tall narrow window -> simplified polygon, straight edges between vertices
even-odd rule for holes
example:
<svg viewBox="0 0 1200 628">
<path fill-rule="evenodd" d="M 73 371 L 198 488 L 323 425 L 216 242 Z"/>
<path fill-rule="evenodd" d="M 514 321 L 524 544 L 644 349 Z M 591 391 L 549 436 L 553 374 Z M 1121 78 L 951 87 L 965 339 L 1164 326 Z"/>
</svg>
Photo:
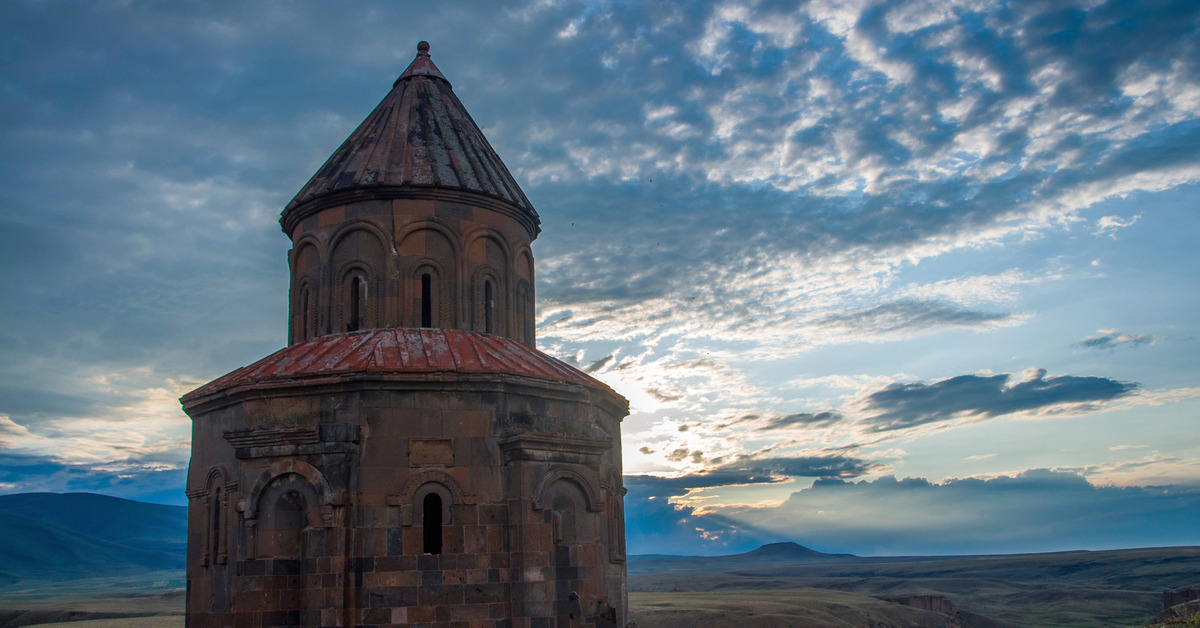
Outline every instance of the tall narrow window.
<svg viewBox="0 0 1200 628">
<path fill-rule="evenodd" d="M 316 295 L 316 291 L 306 289 L 306 300 L 305 309 L 306 313 L 304 322 L 305 328 L 306 338 L 315 338 L 318 334 L 318 324 Z"/>
<path fill-rule="evenodd" d="M 359 276 L 353 277 L 350 285 L 349 302 L 349 320 L 347 324 L 347 331 L 351 332 L 359 330 L 362 325 L 362 281 Z"/>
<path fill-rule="evenodd" d="M 306 287 L 302 289 L 300 297 L 300 319 L 299 324 L 300 330 L 300 339 L 303 340 L 310 338 L 310 327 L 309 323 L 310 315 L 310 304 L 309 289 Z"/>
<path fill-rule="evenodd" d="M 428 273 L 424 273 L 421 277 L 421 327 L 432 327 L 433 310 L 432 303 L 432 276 Z"/>
<path fill-rule="evenodd" d="M 442 554 L 442 499 L 436 492 L 425 495 L 423 502 L 423 536 L 424 554 Z"/>
<path fill-rule="evenodd" d="M 491 280 L 484 282 L 484 301 L 483 305 L 484 313 L 484 331 L 487 333 L 495 333 L 494 291 Z"/>
<path fill-rule="evenodd" d="M 212 504 L 210 510 L 211 517 L 210 527 L 211 531 L 209 552 L 211 556 L 216 557 L 215 562 L 224 562 L 220 560 L 222 525 L 221 527 L 222 515 L 222 492 L 220 488 L 216 488 L 212 497 Z"/>
<path fill-rule="evenodd" d="M 517 299 L 517 310 L 516 314 L 517 318 L 518 341 L 532 345 L 532 335 L 529 324 L 529 302 L 528 291 L 524 285 L 518 288 Z"/>
</svg>

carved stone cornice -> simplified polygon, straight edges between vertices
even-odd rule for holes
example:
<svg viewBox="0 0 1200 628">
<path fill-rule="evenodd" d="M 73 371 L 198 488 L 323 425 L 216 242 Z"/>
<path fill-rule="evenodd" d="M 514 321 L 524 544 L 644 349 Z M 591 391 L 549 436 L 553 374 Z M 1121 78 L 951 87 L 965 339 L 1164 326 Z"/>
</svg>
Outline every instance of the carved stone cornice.
<svg viewBox="0 0 1200 628">
<path fill-rule="evenodd" d="M 360 453 L 360 429 L 357 425 L 345 423 L 310 426 L 270 428 L 258 428 L 243 430 L 227 430 L 222 433 L 224 437 L 235 449 L 237 459 L 245 459 L 338 453 Z"/>
<path fill-rule="evenodd" d="M 503 437 L 498 442 L 505 463 L 516 461 L 560 462 L 594 465 L 604 453 L 611 449 L 613 444 L 611 439 L 574 436 L 533 432 L 522 432 Z"/>
</svg>

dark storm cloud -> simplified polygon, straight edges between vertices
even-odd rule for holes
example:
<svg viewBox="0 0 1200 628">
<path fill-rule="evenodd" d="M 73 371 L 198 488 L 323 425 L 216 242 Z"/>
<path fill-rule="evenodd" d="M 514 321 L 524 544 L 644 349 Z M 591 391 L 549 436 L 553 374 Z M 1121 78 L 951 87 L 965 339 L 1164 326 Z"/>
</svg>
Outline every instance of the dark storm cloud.
<svg viewBox="0 0 1200 628">
<path fill-rule="evenodd" d="M 1086 348 L 1095 349 L 1112 349 L 1122 345 L 1137 346 L 1154 343 L 1156 339 L 1154 336 L 1141 334 L 1137 335 L 1124 334 L 1116 330 L 1101 330 L 1104 331 L 1103 335 L 1087 337 L 1080 341 L 1079 345 Z"/>
<path fill-rule="evenodd" d="M 862 555 L 931 555 L 1013 553 L 1199 544 L 1200 534 L 1194 525 L 1196 512 L 1200 512 L 1200 488 L 1184 486 L 1143 488 L 1096 487 L 1075 473 L 1033 470 L 992 479 L 954 479 L 935 484 L 924 479 L 884 477 L 871 482 L 847 482 L 836 479 L 818 479 L 812 487 L 796 492 L 779 507 L 708 508 L 702 516 L 685 504 L 670 504 L 655 485 L 627 476 L 628 547 L 631 553 L 713 554 L 747 551 L 769 541 L 787 540 L 828 552 L 847 552 Z M 701 535 L 709 530 L 717 532 L 713 541 Z"/>
<path fill-rule="evenodd" d="M 878 468 L 879 464 L 849 456 L 838 455 L 754 458 L 750 456 L 743 456 L 704 471 L 677 477 L 664 477 L 648 475 L 627 476 L 626 483 L 643 487 L 665 497 L 684 494 L 691 489 L 733 485 L 773 483 L 782 481 L 790 477 L 826 477 L 853 478 L 867 474 Z M 694 453 L 682 447 L 668 455 L 669 460 L 682 460 Z"/>
<path fill-rule="evenodd" d="M 862 420 L 874 432 L 897 430 L 964 417 L 992 417 L 1019 412 L 1044 409 L 1063 404 L 1098 404 L 1127 396 L 1138 389 L 1138 385 L 1100 377 L 1078 376 L 1063 376 L 1045 377 L 1045 370 L 1040 370 L 1029 379 L 1009 385 L 1012 374 L 958 376 L 928 384 L 893 384 L 868 395 L 864 400 L 863 409 L 867 417 Z"/>
</svg>

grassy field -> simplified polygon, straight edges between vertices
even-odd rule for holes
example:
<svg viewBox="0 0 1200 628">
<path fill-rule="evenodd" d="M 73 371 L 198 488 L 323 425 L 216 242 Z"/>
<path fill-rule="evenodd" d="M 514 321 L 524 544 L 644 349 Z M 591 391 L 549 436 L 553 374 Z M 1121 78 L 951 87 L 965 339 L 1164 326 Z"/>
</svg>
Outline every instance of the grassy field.
<svg viewBox="0 0 1200 628">
<path fill-rule="evenodd" d="M 716 614 L 737 611 L 736 617 L 745 617 L 745 601 L 772 600 L 772 605 L 793 595 L 798 600 L 821 599 L 811 591 L 820 590 L 828 599 L 861 600 L 860 609 L 881 610 L 865 600 L 911 596 L 942 597 L 977 623 L 986 620 L 994 625 L 1075 628 L 1138 626 L 1150 622 L 1162 608 L 1162 592 L 1178 587 L 1200 583 L 1200 548 L 1192 547 L 996 556 L 871 558 L 850 556 L 808 555 L 784 546 L 773 551 L 729 557 L 631 557 L 629 587 L 634 596 L 631 606 L 635 612 L 654 610 L 669 618 L 671 609 L 647 606 L 646 602 L 679 599 L 697 600 L 697 609 Z M 856 594 L 859 598 L 834 598 L 835 593 Z M 778 615 L 778 607 L 772 606 L 771 615 Z M 797 618 L 808 616 L 792 610 Z M 906 625 L 899 621 L 883 625 Z"/>
<path fill-rule="evenodd" d="M 869 558 L 809 552 L 798 546 L 781 545 L 742 555 L 718 557 L 631 556 L 629 561 L 630 617 L 641 628 L 752 625 L 756 628 L 869 626 L 922 628 L 955 625 L 965 628 L 1057 627 L 1062 628 L 1147 626 L 1161 609 L 1163 591 L 1200 583 L 1200 547 L 998 556 Z M 177 628 L 183 625 L 184 601 L 182 572 L 163 572 L 63 581 L 28 581 L 0 588 L 0 628 L 23 626 Z M 1171 625 L 1197 628 L 1196 623 Z"/>
<path fill-rule="evenodd" d="M 181 628 L 184 624 L 184 591 L 174 591 L 163 594 L 141 595 L 134 594 L 90 593 L 67 594 L 62 588 L 51 591 L 28 591 L 18 594 L 7 593 L 0 597 L 0 628 L 14 628 L 20 626 L 54 626 L 58 628 L 90 627 L 103 628 Z"/>
<path fill-rule="evenodd" d="M 693 628 L 699 626 L 753 626 L 759 628 L 854 628 L 865 626 L 902 626 L 914 628 L 944 628 L 947 624 L 946 614 L 917 609 L 864 595 L 824 589 L 803 588 L 797 589 L 758 591 L 687 592 L 661 593 L 634 592 L 630 593 L 631 619 L 641 628 Z"/>
</svg>

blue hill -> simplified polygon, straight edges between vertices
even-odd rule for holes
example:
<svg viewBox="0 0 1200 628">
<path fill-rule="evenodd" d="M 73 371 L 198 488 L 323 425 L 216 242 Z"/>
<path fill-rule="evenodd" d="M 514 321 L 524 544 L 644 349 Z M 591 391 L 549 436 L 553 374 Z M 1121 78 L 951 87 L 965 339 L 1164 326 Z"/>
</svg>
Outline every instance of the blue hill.
<svg viewBox="0 0 1200 628">
<path fill-rule="evenodd" d="M 186 537 L 186 507 L 150 504 L 96 494 L 78 493 L 31 493 L 0 496 L 0 537 L 5 540 L 0 546 L 0 586 L 11 586 L 22 582 L 70 580 L 168 570 L 182 570 L 185 563 Z"/>
</svg>

